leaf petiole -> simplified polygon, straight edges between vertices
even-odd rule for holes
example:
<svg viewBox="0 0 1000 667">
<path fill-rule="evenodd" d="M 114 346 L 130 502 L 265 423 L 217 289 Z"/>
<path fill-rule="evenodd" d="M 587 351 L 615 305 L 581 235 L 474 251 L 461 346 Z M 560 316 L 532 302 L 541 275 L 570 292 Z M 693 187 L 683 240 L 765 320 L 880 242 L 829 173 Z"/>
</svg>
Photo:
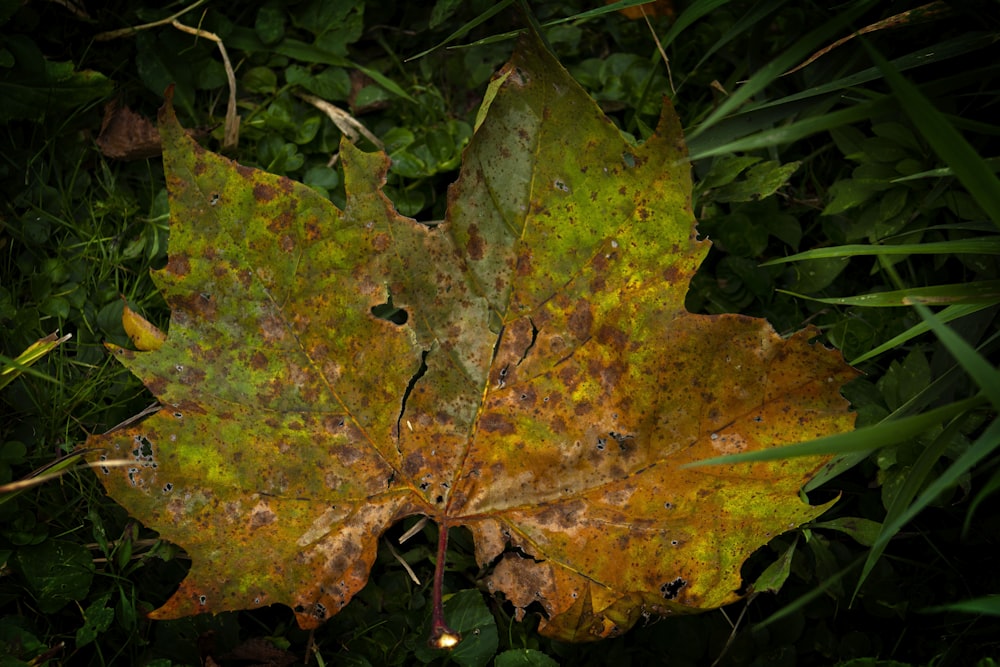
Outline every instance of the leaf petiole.
<svg viewBox="0 0 1000 667">
<path fill-rule="evenodd" d="M 443 580 L 448 538 L 448 525 L 440 524 L 439 529 L 439 534 L 437 555 L 434 578 L 432 589 L 432 598 L 433 599 L 431 633 L 428 643 L 432 648 L 441 649 L 453 649 L 461 640 L 461 635 L 453 630 L 448 626 L 444 616 L 443 601 Z"/>
</svg>

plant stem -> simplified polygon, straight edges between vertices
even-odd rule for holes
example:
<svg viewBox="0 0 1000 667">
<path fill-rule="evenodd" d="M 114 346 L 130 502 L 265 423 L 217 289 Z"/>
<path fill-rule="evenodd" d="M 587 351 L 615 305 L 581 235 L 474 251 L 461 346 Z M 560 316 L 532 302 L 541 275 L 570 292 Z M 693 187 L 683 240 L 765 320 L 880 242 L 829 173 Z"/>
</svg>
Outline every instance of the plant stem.
<svg viewBox="0 0 1000 667">
<path fill-rule="evenodd" d="M 450 628 L 445 621 L 443 606 L 443 580 L 447 549 L 448 535 L 448 526 L 442 522 L 439 526 L 439 534 L 437 555 L 434 578 L 432 588 L 432 598 L 433 602 L 431 634 L 428 642 L 431 647 L 441 649 L 451 649 L 461 641 L 461 635 Z"/>
</svg>

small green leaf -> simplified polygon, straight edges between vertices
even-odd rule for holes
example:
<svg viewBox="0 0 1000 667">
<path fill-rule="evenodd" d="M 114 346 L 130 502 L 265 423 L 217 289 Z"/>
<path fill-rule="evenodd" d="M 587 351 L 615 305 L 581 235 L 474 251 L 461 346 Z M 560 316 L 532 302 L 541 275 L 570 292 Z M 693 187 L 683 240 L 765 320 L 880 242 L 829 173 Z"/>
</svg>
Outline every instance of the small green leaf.
<svg viewBox="0 0 1000 667">
<path fill-rule="evenodd" d="M 726 185 L 734 181 L 741 173 L 761 160 L 759 157 L 747 156 L 730 156 L 726 155 L 714 159 L 709 173 L 697 184 L 701 188 L 706 190 Z"/>
<path fill-rule="evenodd" d="M 21 35 L 11 35 L 4 38 L 4 60 L 11 63 L 0 71 L 0 122 L 24 119 L 37 122 L 48 116 L 59 117 L 68 111 L 110 94 L 112 90 L 112 82 L 99 72 L 88 70 L 77 71 L 72 62 L 53 62 L 46 59 L 31 39 Z"/>
<path fill-rule="evenodd" d="M 436 28 L 444 23 L 456 10 L 462 4 L 462 0 L 437 0 L 431 12 L 428 27 L 432 29 Z"/>
<path fill-rule="evenodd" d="M 754 583 L 753 588 L 755 593 L 767 592 L 772 593 L 778 593 L 790 574 L 792 561 L 797 543 L 797 537 L 781 555 L 781 556 L 764 570 Z"/>
<path fill-rule="evenodd" d="M 831 258 L 809 259 L 800 263 L 795 266 L 794 280 L 793 285 L 794 291 L 808 294 L 820 291 L 832 283 L 848 266 L 848 258 Z M 777 261 L 763 262 L 762 267 L 777 263 Z"/>
<path fill-rule="evenodd" d="M 801 163 L 794 162 L 783 165 L 776 161 L 767 161 L 749 169 L 744 179 L 738 180 L 721 187 L 715 192 L 714 199 L 720 202 L 734 202 L 755 201 L 772 195 L 787 182 L 790 176 L 797 170 Z"/>
<path fill-rule="evenodd" d="M 811 528 L 822 528 L 839 531 L 848 535 L 864 546 L 871 546 L 876 540 L 881 529 L 881 523 L 858 517 L 841 517 L 832 520 L 810 524 Z"/>
<path fill-rule="evenodd" d="M 338 173 L 335 169 L 325 166 L 315 166 L 308 169 L 303 176 L 303 182 L 309 186 L 330 190 L 337 187 L 340 183 L 340 178 Z"/>
<path fill-rule="evenodd" d="M 272 93 L 276 91 L 277 87 L 277 76 L 272 68 L 266 67 L 255 67 L 246 71 L 242 77 L 242 88 L 248 92 L 259 93 Z"/>
<path fill-rule="evenodd" d="M 269 5 L 263 7 L 259 10 L 255 21 L 254 28 L 257 35 L 264 45 L 271 45 L 280 41 L 283 37 L 285 33 L 285 24 L 286 18 L 281 6 Z"/>
<path fill-rule="evenodd" d="M 80 648 L 94 641 L 98 635 L 106 631 L 110 626 L 114 618 L 114 610 L 106 606 L 111 594 L 107 593 L 90 604 L 83 613 L 84 625 L 76 631 L 76 647 Z"/>
<path fill-rule="evenodd" d="M 88 551 L 81 544 L 57 539 L 49 539 L 37 545 L 20 547 L 15 557 L 16 564 L 42 613 L 55 613 L 71 600 L 81 600 L 87 595 L 95 571 L 94 564 Z"/>
<path fill-rule="evenodd" d="M 880 191 L 889 186 L 876 181 L 845 179 L 834 183 L 827 191 L 832 198 L 823 211 L 823 215 L 836 215 L 862 204 L 867 201 Z"/>
</svg>

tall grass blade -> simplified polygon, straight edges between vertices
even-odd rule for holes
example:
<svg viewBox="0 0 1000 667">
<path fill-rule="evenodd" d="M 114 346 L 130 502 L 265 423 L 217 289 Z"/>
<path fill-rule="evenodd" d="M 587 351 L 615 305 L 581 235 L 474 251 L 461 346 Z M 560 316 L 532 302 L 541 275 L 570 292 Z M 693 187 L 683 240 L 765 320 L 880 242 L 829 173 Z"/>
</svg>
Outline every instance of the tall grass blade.
<svg viewBox="0 0 1000 667">
<path fill-rule="evenodd" d="M 1000 181 L 986 161 L 913 84 L 908 81 L 872 47 L 866 43 L 866 47 L 900 102 L 901 107 L 931 146 L 953 171 L 957 178 L 996 225 L 1000 228 Z"/>
<path fill-rule="evenodd" d="M 995 616 L 1000 616 L 1000 595 L 987 595 L 987 596 L 966 600 L 944 605 L 929 607 L 920 610 L 921 613 L 932 613 L 957 612 Z"/>
<path fill-rule="evenodd" d="M 721 464 L 744 463 L 779 460 L 800 456 L 812 456 L 861 452 L 869 452 L 916 437 L 937 425 L 986 402 L 985 396 L 978 395 L 913 416 L 883 421 L 874 425 L 797 444 L 771 449 L 707 458 L 685 465 L 689 468 Z"/>
<path fill-rule="evenodd" d="M 924 47 L 889 62 L 900 71 L 904 71 L 920 66 L 942 61 L 984 48 L 995 43 L 995 35 L 991 33 L 965 34 L 959 37 Z M 865 83 L 883 78 L 882 70 L 877 67 L 870 67 L 851 75 L 801 91 L 785 97 L 750 105 L 746 108 L 748 112 L 849 89 Z"/>
<path fill-rule="evenodd" d="M 787 0 L 776 0 L 769 3 L 759 3 L 753 7 L 730 27 L 723 35 L 717 38 L 692 69 L 692 72 L 697 71 L 720 49 L 734 39 L 742 35 L 789 1 Z M 683 14 L 687 14 L 693 8 L 688 8 Z M 677 87 L 679 91 L 683 83 Z"/>
<path fill-rule="evenodd" d="M 931 330 L 930 324 L 924 321 L 897 335 L 880 345 L 850 361 L 849 365 L 856 365 L 875 357 Z M 936 314 L 940 322 L 948 322 L 977 312 L 992 307 L 987 303 L 980 304 L 951 304 Z"/>
<path fill-rule="evenodd" d="M 903 525 L 896 520 L 906 512 L 913 510 L 918 513 L 924 506 L 918 507 L 912 501 L 924 484 L 927 477 L 952 443 L 953 438 L 957 434 L 968 412 L 953 419 L 931 444 L 925 448 L 911 468 L 904 482 L 897 492 L 890 505 L 880 530 L 870 549 L 852 596 L 853 602 L 874 566 L 881 557 L 888 543 Z M 934 499 L 930 497 L 927 502 Z"/>
<path fill-rule="evenodd" d="M 896 512 L 890 507 L 890 514 L 884 522 L 882 531 L 872 548 L 866 568 L 866 574 L 874 563 L 872 559 L 878 556 L 892 537 L 940 494 L 953 486 L 966 473 L 981 461 L 995 452 L 1000 445 L 1000 420 L 994 419 L 968 449 L 967 449 L 912 502 L 903 510 Z M 988 398 L 996 411 L 1000 405 L 1000 372 L 954 332 L 939 321 L 926 307 L 917 305 L 917 310 L 932 328 L 943 344 L 982 390 L 980 395 Z M 914 485 L 922 484 L 922 480 L 914 480 Z M 905 485 L 911 484 L 909 478 Z"/>
<path fill-rule="evenodd" d="M 761 91 L 786 71 L 801 61 L 815 50 L 817 46 L 825 42 L 851 24 L 876 2 L 872 0 L 862 0 L 855 3 L 849 8 L 840 12 L 836 17 L 810 32 L 801 38 L 785 52 L 762 68 L 728 98 L 696 128 L 688 133 L 688 141 L 696 137 Z"/>
<path fill-rule="evenodd" d="M 913 244 L 881 245 L 852 244 L 814 249 L 764 262 L 760 266 L 768 266 L 810 259 L 816 259 L 873 255 L 885 256 L 883 255 L 944 254 L 1000 254 L 1000 236 L 986 236 L 973 238 Z"/>
<path fill-rule="evenodd" d="M 688 144 L 692 161 L 723 154 L 744 152 L 793 142 L 820 132 L 865 120 L 886 110 L 891 106 L 891 98 L 883 96 L 870 101 L 860 103 L 845 109 L 759 131 L 755 134 L 713 145 L 714 134 L 710 131 L 693 138 L 689 137 Z M 745 133 L 747 118 L 740 116 L 740 122 L 733 124 Z M 783 118 L 789 116 L 789 110 L 782 108 L 776 117 Z"/>
<path fill-rule="evenodd" d="M 913 305 L 921 316 L 928 324 L 943 344 L 989 399 L 995 410 L 1000 411 L 1000 372 L 952 329 L 942 324 L 929 308 L 920 304 Z"/>
<path fill-rule="evenodd" d="M 779 289 L 777 291 L 803 299 L 829 304 L 865 307 L 888 307 L 909 306 L 917 303 L 942 305 L 949 304 L 975 304 L 994 305 L 1000 302 L 1000 279 L 965 283 L 911 288 L 873 293 L 850 297 L 819 298 Z"/>
</svg>

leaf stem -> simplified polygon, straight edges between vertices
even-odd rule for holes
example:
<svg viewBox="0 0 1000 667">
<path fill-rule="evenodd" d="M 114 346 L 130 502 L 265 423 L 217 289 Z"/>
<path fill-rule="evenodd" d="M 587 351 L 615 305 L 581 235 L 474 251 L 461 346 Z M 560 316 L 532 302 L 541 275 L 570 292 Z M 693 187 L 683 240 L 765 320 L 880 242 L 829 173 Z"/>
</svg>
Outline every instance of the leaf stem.
<svg viewBox="0 0 1000 667">
<path fill-rule="evenodd" d="M 443 580 L 447 549 L 448 535 L 448 526 L 442 522 L 439 526 L 439 534 L 437 556 L 432 591 L 432 601 L 433 599 L 431 633 L 428 643 L 432 648 L 443 649 L 450 649 L 456 646 L 461 640 L 461 635 L 450 628 L 446 622 L 443 607 Z"/>
</svg>

